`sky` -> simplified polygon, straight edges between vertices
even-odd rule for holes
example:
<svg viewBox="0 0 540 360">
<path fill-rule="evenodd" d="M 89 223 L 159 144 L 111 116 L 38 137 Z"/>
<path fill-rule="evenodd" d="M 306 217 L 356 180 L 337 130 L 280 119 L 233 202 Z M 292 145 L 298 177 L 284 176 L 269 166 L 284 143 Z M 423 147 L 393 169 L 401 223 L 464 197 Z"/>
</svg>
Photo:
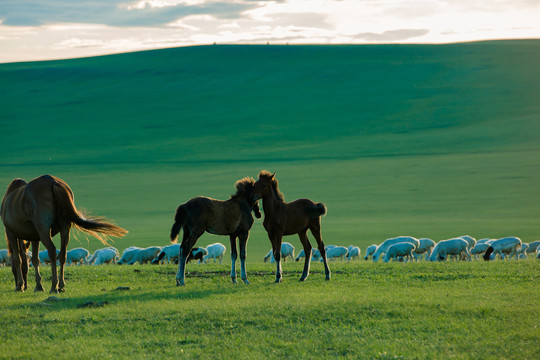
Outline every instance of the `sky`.
<svg viewBox="0 0 540 360">
<path fill-rule="evenodd" d="M 495 39 L 540 38 L 540 0 L 276 0 L 272 1 L 256 0 L 36 0 L 0 0 L 0 63 L 11 62 L 72 58 L 170 47 L 213 44 L 360 44 L 387 43 L 446 43 Z"/>
</svg>

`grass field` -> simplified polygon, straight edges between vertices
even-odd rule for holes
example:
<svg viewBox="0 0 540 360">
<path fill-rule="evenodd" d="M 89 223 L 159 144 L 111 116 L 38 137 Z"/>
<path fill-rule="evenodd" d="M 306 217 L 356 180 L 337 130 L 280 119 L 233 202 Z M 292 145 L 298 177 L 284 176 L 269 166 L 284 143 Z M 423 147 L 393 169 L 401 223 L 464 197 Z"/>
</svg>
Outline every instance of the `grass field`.
<svg viewBox="0 0 540 360">
<path fill-rule="evenodd" d="M 226 199 L 233 191 L 233 182 L 245 176 L 256 177 L 261 168 L 276 172 L 287 201 L 302 197 L 325 202 L 329 213 L 323 220 L 323 237 L 327 243 L 364 246 L 403 234 L 438 240 L 465 234 L 479 238 L 519 235 L 526 243 L 540 238 L 539 146 L 540 80 L 536 59 L 540 58 L 539 40 L 433 45 L 321 46 L 201 46 L 62 61 L 0 64 L 0 154 L 0 182 L 6 185 L 16 176 L 30 180 L 46 172 L 64 178 L 74 190 L 77 204 L 94 214 L 109 217 L 130 231 L 127 237 L 114 243 L 120 250 L 130 245 L 163 245 L 168 243 L 168 235 L 176 206 L 197 195 Z M 260 260 L 270 245 L 260 221 L 254 224 L 247 255 Z M 99 242 L 82 240 L 71 245 L 99 248 Z M 200 244 L 227 240 L 205 235 Z M 289 239 L 297 248 L 300 241 Z"/>
<path fill-rule="evenodd" d="M 540 87 L 540 39 L 437 45 L 315 46 L 200 46 L 61 61 L 0 64 L 0 186 L 6 187 L 13 178 L 32 179 L 45 173 L 61 177 L 72 187 L 78 207 L 109 218 L 130 232 L 112 244 L 121 250 L 129 246 L 167 245 L 175 208 L 198 194 L 227 200 L 237 179 L 257 175 L 262 168 L 275 172 L 287 201 L 305 197 L 328 205 L 322 231 L 325 244 L 366 246 L 399 235 L 444 239 L 466 234 L 479 238 L 515 235 L 527 243 L 540 238 Z M 324 282 L 321 264 L 313 264 L 309 281 L 298 284 L 302 264 L 284 264 L 284 284 L 274 285 L 274 267 L 261 261 L 271 246 L 259 219 L 253 226 L 248 247 L 248 275 L 252 286 L 229 284 L 229 250 L 222 265 L 188 265 L 185 289 L 174 286 L 175 266 L 108 266 L 68 268 L 66 292 L 54 303 L 44 293 L 15 293 L 10 268 L 0 268 L 0 358 L 108 358 L 207 358 L 534 359 L 540 358 L 538 318 L 540 294 L 538 261 L 388 264 L 331 262 L 333 281 Z M 92 251 L 103 245 L 78 233 L 69 248 L 83 246 Z M 218 241 L 228 246 L 228 238 L 203 235 L 198 246 Z M 297 254 L 301 243 L 295 238 L 284 238 L 295 246 Z M 48 288 L 49 269 L 44 267 L 44 287 Z M 114 290 L 128 285 L 129 291 Z"/>
<path fill-rule="evenodd" d="M 14 293 L 10 268 L 0 268 L 0 335 L 2 342 L 1 359 L 56 358 L 60 359 L 173 358 L 279 359 L 284 358 L 415 359 L 537 359 L 540 355 L 540 332 L 537 318 L 540 289 L 540 264 L 533 259 L 520 261 L 416 263 L 331 262 L 333 279 L 325 282 L 322 264 L 313 263 L 312 273 L 306 282 L 300 284 L 301 263 L 284 264 L 284 283 L 274 284 L 273 265 L 251 264 L 248 268 L 251 285 L 231 285 L 228 265 L 189 265 L 185 288 L 176 287 L 174 280 L 176 267 L 172 265 L 69 267 L 66 272 L 67 282 L 66 292 L 57 296 L 61 301 L 51 301 L 47 293 Z M 51 269 L 45 266 L 42 270 L 45 280 Z M 129 287 L 131 290 L 115 290 L 119 287 Z M 34 287 L 32 274 L 29 286 Z"/>
</svg>

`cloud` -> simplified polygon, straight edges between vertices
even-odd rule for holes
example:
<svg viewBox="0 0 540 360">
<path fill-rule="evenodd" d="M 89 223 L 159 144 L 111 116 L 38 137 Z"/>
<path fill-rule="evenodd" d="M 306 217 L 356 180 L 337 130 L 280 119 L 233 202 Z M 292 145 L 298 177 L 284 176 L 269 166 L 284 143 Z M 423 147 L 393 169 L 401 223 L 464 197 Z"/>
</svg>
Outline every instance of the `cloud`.
<svg viewBox="0 0 540 360">
<path fill-rule="evenodd" d="M 398 29 L 396 30 L 391 30 L 385 31 L 381 33 L 376 33 L 368 32 L 356 34 L 352 37 L 358 40 L 381 42 L 405 41 L 412 38 L 424 36 L 428 34 L 430 30 L 424 29 Z"/>
<path fill-rule="evenodd" d="M 3 20 L 3 25 L 12 26 L 36 26 L 57 23 L 72 23 L 101 24 L 111 26 L 137 26 L 141 27 L 154 26 L 162 26 L 187 16 L 194 15 L 209 15 L 219 18 L 233 19 L 241 17 L 244 11 L 261 6 L 262 2 L 246 0 L 227 1 L 223 0 L 216 1 L 212 0 L 146 0 L 129 2 L 125 0 L 102 0 L 84 1 L 62 0 L 3 0 L 0 4 L 0 19 Z"/>
</svg>

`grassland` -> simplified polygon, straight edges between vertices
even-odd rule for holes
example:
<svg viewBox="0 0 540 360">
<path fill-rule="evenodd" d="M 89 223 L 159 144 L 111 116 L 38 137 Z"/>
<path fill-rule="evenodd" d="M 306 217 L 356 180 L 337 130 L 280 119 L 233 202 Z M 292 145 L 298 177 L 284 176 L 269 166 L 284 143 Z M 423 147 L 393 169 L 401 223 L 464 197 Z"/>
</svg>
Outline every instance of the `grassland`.
<svg viewBox="0 0 540 360">
<path fill-rule="evenodd" d="M 29 180 L 47 172 L 65 179 L 72 187 L 77 205 L 93 214 L 111 218 L 131 232 L 114 243 L 115 247 L 166 245 L 176 206 L 198 194 L 226 200 L 238 178 L 257 175 L 262 168 L 276 172 L 287 201 L 305 197 L 326 203 L 329 212 L 323 219 L 323 238 L 327 244 L 366 246 L 400 234 L 443 239 L 467 233 L 477 238 L 516 235 L 529 242 L 540 238 L 540 165 L 540 74 L 537 65 L 540 54 L 540 40 L 434 45 L 320 46 L 209 46 L 180 48 L 73 60 L 0 64 L 0 185 L 19 177 Z M 47 301 L 47 294 L 14 293 L 11 270 L 0 267 L 0 358 L 71 357 L 90 358 L 167 358 L 175 356 L 194 358 L 300 358 L 535 359 L 539 357 L 537 317 L 540 293 L 538 261 L 400 264 L 332 263 L 333 280 L 325 283 L 319 263 L 306 283 L 297 283 L 302 264 L 285 264 L 283 285 L 273 285 L 273 266 L 261 263 L 270 246 L 260 220 L 255 222 L 248 246 L 248 273 L 252 286 L 229 284 L 227 255 L 223 265 L 189 265 L 185 288 L 174 287 L 175 266 L 112 266 L 68 268 L 66 293 L 59 295 L 60 302 Z M 79 234 L 69 245 L 97 249 L 102 244 Z M 204 235 L 199 245 L 228 239 Z M 118 286 L 130 286 L 130 291 L 115 291 Z M 287 238 L 298 250 L 300 241 Z"/>
<path fill-rule="evenodd" d="M 539 40 L 436 45 L 318 46 L 201 46 L 62 61 L 0 64 L 0 182 L 6 185 L 15 177 L 31 179 L 47 172 L 64 178 L 74 190 L 77 204 L 94 214 L 107 216 L 131 231 L 126 238 L 115 243 L 121 249 L 130 245 L 165 244 L 176 206 L 199 194 L 226 200 L 238 178 L 257 175 L 261 169 L 275 170 L 287 200 L 306 197 L 327 203 L 329 211 L 323 222 L 323 235 L 327 243 L 366 245 L 401 234 L 442 239 L 467 233 L 478 238 L 517 235 L 529 242 L 540 238 L 539 178 L 540 76 L 536 61 L 540 56 Z M 255 223 L 247 252 L 259 260 L 270 246 L 260 222 Z M 98 248 L 100 243 L 82 239 L 72 245 Z M 200 240 L 203 245 L 219 240 L 207 235 Z"/>
<path fill-rule="evenodd" d="M 174 283 L 175 265 L 109 266 L 67 268 L 67 291 L 57 296 L 59 301 L 48 300 L 49 294 L 28 292 L 22 294 L 13 292 L 11 269 L 0 267 L 0 335 L 2 342 L 1 359 L 59 358 L 100 359 L 227 358 L 244 359 L 321 358 L 372 359 L 538 359 L 540 336 L 537 318 L 540 289 L 540 265 L 533 258 L 523 261 L 415 263 L 332 262 L 333 280 L 325 282 L 322 263 L 313 264 L 313 272 L 305 283 L 299 283 L 301 263 L 286 263 L 283 284 L 274 284 L 273 265 L 254 264 L 249 267 L 251 285 L 231 285 L 227 265 L 190 265 L 185 288 L 177 288 Z M 45 279 L 51 268 L 42 268 Z M 131 290 L 115 290 L 127 286 Z"/>
</svg>

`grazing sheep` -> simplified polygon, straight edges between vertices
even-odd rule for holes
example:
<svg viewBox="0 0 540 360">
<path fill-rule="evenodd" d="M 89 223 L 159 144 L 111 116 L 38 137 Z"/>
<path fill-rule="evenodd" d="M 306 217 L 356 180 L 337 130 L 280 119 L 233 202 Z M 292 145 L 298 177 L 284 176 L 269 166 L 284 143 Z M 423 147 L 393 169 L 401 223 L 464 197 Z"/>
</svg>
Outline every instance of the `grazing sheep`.
<svg viewBox="0 0 540 360">
<path fill-rule="evenodd" d="M 484 260 L 488 261 L 495 258 L 498 253 L 501 257 L 501 259 L 504 259 L 504 254 L 509 254 L 509 260 L 515 255 L 515 259 L 518 260 L 518 251 L 521 247 L 522 243 L 521 239 L 517 237 L 506 237 L 494 241 L 486 251 L 484 255 Z"/>
<path fill-rule="evenodd" d="M 287 242 L 282 242 L 281 249 L 281 259 L 286 262 L 287 257 L 291 257 L 292 260 L 294 260 L 294 249 L 295 249 L 293 245 Z M 263 260 L 266 263 L 270 258 L 270 262 L 273 263 L 275 262 L 272 249 L 270 249 L 270 250 Z M 295 260 L 298 261 L 298 258 Z"/>
<path fill-rule="evenodd" d="M 298 254 L 296 258 L 295 257 L 295 261 L 299 261 L 301 259 L 299 258 L 303 258 L 305 257 L 305 253 L 303 249 L 298 253 Z M 312 248 L 312 252 L 313 254 L 313 250 Z"/>
<path fill-rule="evenodd" d="M 49 258 L 48 250 L 43 250 L 38 253 L 38 257 L 40 262 L 42 265 L 49 264 L 51 263 L 50 256 Z M 57 259 L 60 252 L 60 250 L 56 249 Z"/>
<path fill-rule="evenodd" d="M 176 263 L 178 262 L 178 258 L 181 244 L 176 243 L 178 244 L 167 245 L 169 246 L 164 246 L 158 254 L 151 262 L 153 264 L 158 264 L 161 262 L 162 265 L 165 261 L 169 264 L 172 261 Z"/>
<path fill-rule="evenodd" d="M 413 254 L 413 250 L 415 250 L 415 244 L 408 242 L 404 242 L 402 243 L 398 243 L 390 246 L 387 250 L 383 258 L 383 262 L 387 262 L 391 259 L 395 261 L 399 257 L 406 257 L 405 263 L 406 261 L 414 259 Z"/>
<path fill-rule="evenodd" d="M 385 240 L 377 249 L 373 255 L 373 262 L 377 262 L 380 256 L 384 254 L 388 249 L 389 247 L 398 243 L 407 242 L 411 243 L 415 245 L 415 248 L 419 246 L 420 243 L 419 240 L 413 237 L 409 236 L 399 236 L 401 237 L 392 238 Z"/>
<path fill-rule="evenodd" d="M 121 265 L 126 264 L 130 261 L 131 261 L 138 251 L 142 249 L 142 248 L 134 246 L 133 246 L 126 248 L 123 252 L 121 257 L 117 264 Z"/>
<path fill-rule="evenodd" d="M 526 251 L 528 253 L 532 253 L 530 254 L 537 252 L 538 249 L 540 249 L 540 240 L 538 241 L 534 241 L 530 243 L 529 242 L 529 246 Z"/>
<path fill-rule="evenodd" d="M 87 258 L 89 254 L 89 251 L 83 248 L 74 248 L 76 249 L 69 250 L 66 254 L 66 264 L 68 265 L 75 264 L 79 265 L 88 263 L 87 262 Z"/>
<path fill-rule="evenodd" d="M 208 253 L 207 255 L 203 257 L 203 263 L 207 263 L 208 259 L 213 258 L 215 264 L 217 258 L 218 260 L 219 258 L 219 262 L 221 265 L 226 249 L 225 245 L 224 245 L 220 243 L 213 243 L 215 244 L 207 245 L 206 249 Z"/>
<path fill-rule="evenodd" d="M 88 265 L 98 265 L 105 264 L 116 263 L 118 256 L 118 250 L 112 247 L 106 247 L 108 248 L 97 249 L 94 253 L 88 260 Z"/>
<path fill-rule="evenodd" d="M 366 254 L 364 258 L 364 260 L 368 260 L 370 256 L 374 256 L 372 255 L 376 252 L 378 245 L 374 244 L 372 244 L 366 248 Z"/>
<path fill-rule="evenodd" d="M 463 235 L 456 238 L 461 238 L 468 242 L 468 244 L 467 248 L 469 251 L 475 246 L 477 242 L 476 239 L 468 235 Z"/>
<path fill-rule="evenodd" d="M 151 246 L 153 247 L 148 247 L 140 250 L 136 252 L 132 259 L 126 264 L 131 265 L 135 264 L 135 262 L 139 262 L 141 264 L 145 264 L 152 261 L 152 260 L 156 258 L 156 257 L 162 249 L 161 247 L 157 246 Z"/>
<path fill-rule="evenodd" d="M 428 260 L 431 254 L 432 250 L 435 245 L 434 241 L 428 238 L 423 238 L 419 239 L 419 246 L 415 249 L 413 253 L 415 261 L 416 260 L 421 259 L 423 254 L 425 253 L 426 255 L 426 260 Z"/>
<path fill-rule="evenodd" d="M 360 248 L 356 246 L 350 245 L 348 249 L 347 260 L 351 260 L 351 259 L 355 258 L 359 259 L 361 254 L 361 250 Z"/>
<path fill-rule="evenodd" d="M 519 259 L 527 259 L 527 250 L 529 246 L 529 244 L 527 243 L 522 243 L 521 248 L 518 252 Z"/>
<path fill-rule="evenodd" d="M 186 261 L 188 262 L 194 259 L 199 261 L 198 262 L 198 263 L 202 263 L 204 259 L 204 257 L 209 254 L 208 253 L 207 249 L 203 247 L 193 247 L 188 256 Z"/>
<path fill-rule="evenodd" d="M 478 255 L 481 255 L 485 253 L 488 248 L 489 248 L 490 244 L 486 242 L 482 243 L 480 243 L 476 242 L 478 243 L 471 249 L 471 255 L 474 255 L 474 259 L 478 259 Z"/>
<path fill-rule="evenodd" d="M 326 250 L 326 256 L 328 260 L 332 260 L 334 258 L 339 258 L 343 261 L 345 257 L 346 257 L 348 253 L 348 249 L 346 247 L 342 246 L 334 246 Z"/>
<path fill-rule="evenodd" d="M 464 253 L 467 259 L 471 261 L 471 257 L 469 252 L 467 249 L 469 243 L 465 240 L 461 238 L 455 238 L 453 239 L 443 240 L 436 244 L 434 248 L 430 257 L 430 261 L 445 261 L 448 255 L 460 255 Z"/>
<path fill-rule="evenodd" d="M 1 249 L 0 252 L 0 265 L 5 266 L 11 266 L 11 257 L 7 249 Z"/>
<path fill-rule="evenodd" d="M 177 264 L 179 260 L 178 260 L 180 248 L 181 244 L 174 244 L 167 246 L 163 247 L 156 258 L 152 260 L 151 264 L 156 264 L 163 263 L 166 259 L 167 263 L 173 262 L 173 263 Z M 187 258 L 186 262 L 189 262 L 194 259 L 199 260 L 199 263 L 202 262 L 203 258 L 207 253 L 207 250 L 203 247 L 193 247 L 190 251 L 190 253 Z"/>
</svg>

